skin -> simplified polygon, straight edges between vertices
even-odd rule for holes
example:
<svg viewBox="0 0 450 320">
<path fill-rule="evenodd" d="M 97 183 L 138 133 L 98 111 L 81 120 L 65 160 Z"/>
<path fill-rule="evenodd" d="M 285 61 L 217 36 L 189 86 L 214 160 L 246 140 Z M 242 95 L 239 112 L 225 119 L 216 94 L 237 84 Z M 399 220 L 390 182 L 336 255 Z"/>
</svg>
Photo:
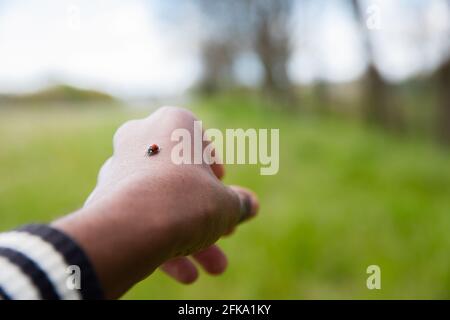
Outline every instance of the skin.
<svg viewBox="0 0 450 320">
<path fill-rule="evenodd" d="M 177 142 L 170 139 L 173 130 L 186 127 L 193 135 L 195 116 L 187 110 L 171 107 L 162 107 L 145 119 L 130 121 L 121 126 L 116 133 L 113 140 L 114 152 L 100 170 L 97 185 L 82 209 L 54 222 L 53 226 L 74 238 L 90 257 L 108 299 L 119 298 L 135 284 L 148 276 L 158 267 L 181 283 L 193 283 L 198 277 L 197 263 L 210 274 L 221 274 L 227 266 L 226 256 L 215 243 L 221 236 L 231 233 L 239 223 L 256 215 L 259 207 L 257 197 L 250 190 L 236 186 L 225 186 L 220 180 L 224 174 L 223 165 L 191 164 L 176 165 L 171 160 L 171 149 Z M 162 148 L 159 153 L 150 157 L 146 156 L 147 147 L 155 142 Z"/>
</svg>

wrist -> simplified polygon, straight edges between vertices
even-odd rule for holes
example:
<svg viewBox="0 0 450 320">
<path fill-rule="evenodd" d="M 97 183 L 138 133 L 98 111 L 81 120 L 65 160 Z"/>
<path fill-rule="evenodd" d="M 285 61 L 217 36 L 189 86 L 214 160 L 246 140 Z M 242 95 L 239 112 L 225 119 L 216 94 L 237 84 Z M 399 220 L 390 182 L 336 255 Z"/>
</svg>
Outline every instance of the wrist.
<svg viewBox="0 0 450 320">
<path fill-rule="evenodd" d="M 136 283 L 150 274 L 161 264 L 174 255 L 170 243 L 172 242 L 167 236 L 171 234 L 167 229 L 165 220 L 147 219 L 152 214 L 137 204 L 133 204 L 123 192 L 121 197 L 105 199 L 100 199 L 91 205 L 52 223 L 54 227 L 64 232 L 75 240 L 90 258 L 103 288 L 106 298 L 118 298 Z"/>
</svg>

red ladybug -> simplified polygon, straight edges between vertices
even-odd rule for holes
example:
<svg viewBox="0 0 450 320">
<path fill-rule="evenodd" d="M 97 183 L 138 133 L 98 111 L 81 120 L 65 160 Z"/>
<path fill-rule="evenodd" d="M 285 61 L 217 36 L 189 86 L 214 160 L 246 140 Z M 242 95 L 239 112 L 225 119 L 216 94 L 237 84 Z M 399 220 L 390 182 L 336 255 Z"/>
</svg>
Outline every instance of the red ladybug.
<svg viewBox="0 0 450 320">
<path fill-rule="evenodd" d="M 151 156 L 158 153 L 160 151 L 160 147 L 156 144 L 152 144 L 148 149 L 147 152 L 148 156 Z"/>
</svg>

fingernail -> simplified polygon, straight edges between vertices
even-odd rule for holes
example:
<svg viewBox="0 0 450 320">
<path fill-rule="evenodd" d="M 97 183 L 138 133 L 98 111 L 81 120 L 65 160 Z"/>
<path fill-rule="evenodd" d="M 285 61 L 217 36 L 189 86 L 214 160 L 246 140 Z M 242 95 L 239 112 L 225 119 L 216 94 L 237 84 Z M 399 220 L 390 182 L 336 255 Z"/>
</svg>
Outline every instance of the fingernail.
<svg viewBox="0 0 450 320">
<path fill-rule="evenodd" d="M 239 222 L 245 221 L 247 219 L 252 215 L 256 212 L 253 212 L 255 208 L 254 207 L 254 202 L 251 196 L 247 195 L 243 195 L 242 197 L 241 195 L 241 217 Z"/>
</svg>

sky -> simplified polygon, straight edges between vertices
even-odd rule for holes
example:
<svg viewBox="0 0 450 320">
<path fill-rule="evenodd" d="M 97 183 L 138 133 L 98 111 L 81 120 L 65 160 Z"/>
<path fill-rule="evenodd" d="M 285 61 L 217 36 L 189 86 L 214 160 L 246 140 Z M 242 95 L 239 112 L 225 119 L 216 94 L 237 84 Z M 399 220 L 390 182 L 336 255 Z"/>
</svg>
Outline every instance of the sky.
<svg viewBox="0 0 450 320">
<path fill-rule="evenodd" d="M 208 26 L 196 8 L 185 1 L 174 1 L 178 14 L 170 18 L 165 17 L 171 8 L 161 0 L 27 0 L 0 0 L 0 92 L 7 93 L 29 92 L 58 82 L 62 82 L 81 87 L 101 90 L 122 98 L 145 97 L 155 95 L 179 95 L 195 84 L 201 75 L 201 62 L 199 56 L 199 45 Z M 450 11 L 443 0 L 366 0 L 368 24 L 376 20 L 377 28 L 372 30 L 377 44 L 377 63 L 385 76 L 392 81 L 400 81 L 420 72 L 431 70 L 438 64 L 449 41 L 447 31 L 450 26 Z M 344 0 L 316 0 L 329 5 L 325 6 L 318 5 L 308 16 L 299 10 L 294 11 L 292 26 L 295 50 L 289 65 L 289 74 L 296 83 L 309 83 L 320 80 L 336 82 L 351 81 L 360 76 L 364 71 L 366 64 L 360 39 L 360 31 L 351 18 Z M 236 77 L 244 84 L 255 84 L 261 75 L 261 68 L 252 54 L 240 57 L 235 66 Z M 297 22 L 306 23 L 306 29 L 301 27 Z"/>
</svg>

